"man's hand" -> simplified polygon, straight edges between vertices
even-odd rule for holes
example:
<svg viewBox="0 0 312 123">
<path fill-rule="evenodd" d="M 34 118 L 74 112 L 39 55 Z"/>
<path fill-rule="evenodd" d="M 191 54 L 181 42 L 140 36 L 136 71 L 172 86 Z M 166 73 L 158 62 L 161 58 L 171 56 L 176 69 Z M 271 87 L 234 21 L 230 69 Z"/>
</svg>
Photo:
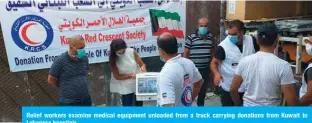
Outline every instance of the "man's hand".
<svg viewBox="0 0 312 123">
<path fill-rule="evenodd" d="M 216 73 L 216 75 L 214 75 L 214 83 L 217 87 L 219 84 L 221 80 L 223 83 L 223 78 L 221 74 L 220 73 Z"/>
<path fill-rule="evenodd" d="M 232 83 L 230 88 L 230 92 L 232 99 L 233 102 L 235 106 L 242 106 L 242 100 L 241 102 L 238 90 L 241 85 L 243 82 L 243 78 L 239 75 L 235 74 L 233 77 Z"/>
</svg>

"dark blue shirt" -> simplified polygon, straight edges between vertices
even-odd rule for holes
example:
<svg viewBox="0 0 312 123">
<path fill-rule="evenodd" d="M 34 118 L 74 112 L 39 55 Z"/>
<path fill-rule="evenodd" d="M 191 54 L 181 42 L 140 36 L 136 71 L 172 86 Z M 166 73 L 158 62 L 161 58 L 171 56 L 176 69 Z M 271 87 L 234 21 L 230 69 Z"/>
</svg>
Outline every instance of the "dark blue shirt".
<svg viewBox="0 0 312 123">
<path fill-rule="evenodd" d="M 50 69 L 49 74 L 57 78 L 57 83 L 59 88 L 60 94 L 60 102 L 63 103 L 75 103 L 87 98 L 90 97 L 88 89 L 87 79 L 88 65 L 89 62 L 87 57 L 84 58 L 77 61 L 74 61 L 72 57 L 67 53 L 69 52 L 65 52 L 56 59 L 52 65 Z"/>
</svg>

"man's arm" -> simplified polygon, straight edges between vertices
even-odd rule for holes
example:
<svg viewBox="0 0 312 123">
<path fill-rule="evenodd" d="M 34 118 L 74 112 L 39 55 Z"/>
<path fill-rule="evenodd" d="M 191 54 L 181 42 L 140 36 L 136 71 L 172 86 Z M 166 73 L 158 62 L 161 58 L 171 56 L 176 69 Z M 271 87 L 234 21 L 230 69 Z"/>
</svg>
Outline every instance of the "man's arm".
<svg viewBox="0 0 312 123">
<path fill-rule="evenodd" d="M 214 78 L 214 81 L 215 85 L 218 85 L 221 79 L 223 81 L 222 75 L 221 74 L 219 70 L 219 67 L 222 61 L 225 60 L 225 53 L 224 49 L 220 46 L 218 46 L 215 51 L 210 65 L 211 66 L 211 70 L 213 74 Z"/>
<path fill-rule="evenodd" d="M 189 58 L 190 52 L 189 48 L 184 47 L 186 48 L 184 48 L 183 57 L 185 58 Z"/>
<path fill-rule="evenodd" d="M 48 77 L 48 85 L 49 83 L 52 87 L 57 88 L 58 87 L 57 84 L 57 78 L 52 75 L 49 74 Z"/>
<path fill-rule="evenodd" d="M 196 100 L 195 99 L 198 95 L 200 91 L 200 89 L 202 85 L 204 80 L 202 79 L 198 81 L 194 84 L 194 87 L 192 95 L 192 100 Z"/>
<path fill-rule="evenodd" d="M 185 42 L 185 46 L 183 54 L 183 57 L 188 58 L 189 58 L 190 53 L 190 49 L 192 46 L 192 39 L 191 35 L 189 36 L 188 36 Z"/>
<path fill-rule="evenodd" d="M 285 68 L 281 71 L 281 89 L 285 97 L 287 104 L 287 105 L 292 106 L 299 105 L 299 100 L 297 95 L 297 91 L 295 90 L 297 90 L 295 86 L 295 81 L 291 67 L 289 64 L 287 64 L 283 67 Z"/>
<path fill-rule="evenodd" d="M 220 80 L 224 81 L 223 80 L 222 76 L 219 70 L 219 66 L 221 63 L 221 61 L 215 58 L 213 58 L 211 62 L 211 66 L 210 64 L 211 68 L 211 70 L 213 74 L 214 78 L 214 83 L 215 85 L 219 85 Z"/>
<path fill-rule="evenodd" d="M 242 103 L 239 96 L 238 90 L 240 87 L 243 81 L 243 78 L 239 75 L 235 74 L 233 78 L 232 83 L 230 89 L 230 93 L 235 106 L 241 106 L 242 104 Z"/>
<path fill-rule="evenodd" d="M 53 87 L 56 88 L 58 87 L 58 81 L 59 81 L 58 79 L 61 74 L 62 66 L 62 64 L 60 60 L 61 60 L 59 57 L 58 60 L 57 58 L 51 66 L 49 71 L 48 80 L 47 79 L 48 83 L 49 84 Z"/>
<path fill-rule="evenodd" d="M 219 67 L 221 63 L 221 60 L 218 59 L 213 57 L 213 58 L 210 65 L 211 65 L 211 70 L 214 75 L 219 74 L 220 74 Z"/>
<path fill-rule="evenodd" d="M 192 63 L 192 68 L 193 74 L 191 82 L 193 85 L 192 100 L 194 101 L 196 97 L 197 97 L 199 93 L 201 88 L 204 81 L 201 74 L 200 73 L 198 69 L 195 65 L 195 64 Z M 208 76 L 210 75 L 205 75 Z"/>
<path fill-rule="evenodd" d="M 311 105 L 312 103 L 312 68 L 310 68 L 306 71 L 305 75 L 302 76 L 305 76 L 301 78 L 304 79 L 305 79 L 306 76 L 307 81 L 306 79 L 307 85 L 307 90 L 306 94 L 301 97 L 300 101 L 300 105 L 307 106 Z"/>
<path fill-rule="evenodd" d="M 298 96 L 297 96 L 296 92 L 296 88 L 294 84 L 286 84 L 288 85 L 283 85 L 281 86 L 282 90 L 283 93 L 286 99 L 287 105 L 291 106 L 295 106 L 299 104 Z"/>
<path fill-rule="evenodd" d="M 305 106 L 307 106 L 312 105 L 312 80 L 308 82 L 307 87 L 307 93 L 301 97 L 300 101 L 300 105 Z"/>
</svg>

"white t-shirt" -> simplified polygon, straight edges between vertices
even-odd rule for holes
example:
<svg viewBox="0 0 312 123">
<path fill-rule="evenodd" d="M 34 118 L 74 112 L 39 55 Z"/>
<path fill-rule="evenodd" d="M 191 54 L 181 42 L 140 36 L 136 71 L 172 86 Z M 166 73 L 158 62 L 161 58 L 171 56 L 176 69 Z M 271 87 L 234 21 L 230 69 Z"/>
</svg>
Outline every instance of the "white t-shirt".
<svg viewBox="0 0 312 123">
<path fill-rule="evenodd" d="M 281 105 L 282 99 L 281 85 L 293 84 L 295 82 L 290 64 L 287 62 L 279 58 L 273 54 L 259 51 L 255 54 L 246 57 L 241 60 L 236 70 L 235 74 L 239 75 L 243 78 L 243 82 L 246 86 L 246 91 L 243 98 L 244 102 L 244 106 L 277 106 Z"/>
<path fill-rule="evenodd" d="M 193 85 L 195 83 L 202 79 L 202 77 L 198 70 L 195 66 L 193 62 L 191 60 L 184 58 L 179 55 L 175 57 L 168 60 L 162 69 L 160 73 L 160 79 L 158 83 L 157 82 L 158 94 L 158 105 L 170 104 L 174 103 L 177 106 L 190 106 L 192 105 L 192 101 Z"/>
</svg>

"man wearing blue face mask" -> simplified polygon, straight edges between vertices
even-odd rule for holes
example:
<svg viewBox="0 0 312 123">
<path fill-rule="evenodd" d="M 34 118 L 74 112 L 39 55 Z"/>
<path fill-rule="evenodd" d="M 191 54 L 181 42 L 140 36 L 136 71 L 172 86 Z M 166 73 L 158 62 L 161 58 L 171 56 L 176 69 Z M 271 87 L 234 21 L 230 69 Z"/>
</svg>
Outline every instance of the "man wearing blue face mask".
<svg viewBox="0 0 312 123">
<path fill-rule="evenodd" d="M 211 57 L 213 43 L 212 40 L 212 36 L 209 30 L 208 31 L 208 26 L 209 20 L 206 18 L 202 18 L 198 20 L 198 29 L 196 29 L 193 33 L 188 36 L 185 42 L 184 55 L 184 57 L 189 59 L 194 62 L 195 65 L 198 69 L 204 80 L 204 82 L 200 90 L 200 92 L 198 96 L 197 103 L 198 106 L 204 106 L 204 103 L 207 89 L 209 88 L 209 85 L 213 85 L 209 82 L 210 80 L 210 68 L 209 68 Z"/>
<path fill-rule="evenodd" d="M 300 91 L 300 105 L 307 106 L 312 105 L 312 63 L 310 63 L 303 74 L 302 81 L 302 85 Z M 311 57 L 312 55 L 312 35 L 311 37 L 310 35 L 309 40 L 306 41 L 306 49 L 307 55 L 308 53 Z"/>
<path fill-rule="evenodd" d="M 247 35 L 245 35 L 245 30 L 244 23 L 238 20 L 234 20 L 229 23 L 228 34 L 228 36 L 223 40 L 215 50 L 213 58 L 211 62 L 211 69 L 213 73 L 214 77 L 214 81 L 215 85 L 220 86 L 220 93 L 222 106 L 233 106 L 234 104 L 231 97 L 230 92 L 230 88 L 235 71 L 236 68 L 241 58 L 253 54 L 259 50 L 259 47 L 255 40 L 251 36 Z M 242 100 L 243 95 L 245 91 L 244 85 L 243 84 L 239 90 L 240 99 Z"/>
<path fill-rule="evenodd" d="M 69 47 L 69 51 L 64 53 L 58 57 L 57 58 L 52 65 L 49 71 L 48 82 L 50 85 L 54 87 L 59 89 L 60 97 L 59 101 L 61 106 L 90 106 L 93 104 L 92 103 L 88 88 L 87 79 L 88 66 L 89 62 L 87 57 L 86 54 L 85 47 L 85 43 L 84 39 L 80 36 L 74 36 L 70 38 Z"/>
</svg>

